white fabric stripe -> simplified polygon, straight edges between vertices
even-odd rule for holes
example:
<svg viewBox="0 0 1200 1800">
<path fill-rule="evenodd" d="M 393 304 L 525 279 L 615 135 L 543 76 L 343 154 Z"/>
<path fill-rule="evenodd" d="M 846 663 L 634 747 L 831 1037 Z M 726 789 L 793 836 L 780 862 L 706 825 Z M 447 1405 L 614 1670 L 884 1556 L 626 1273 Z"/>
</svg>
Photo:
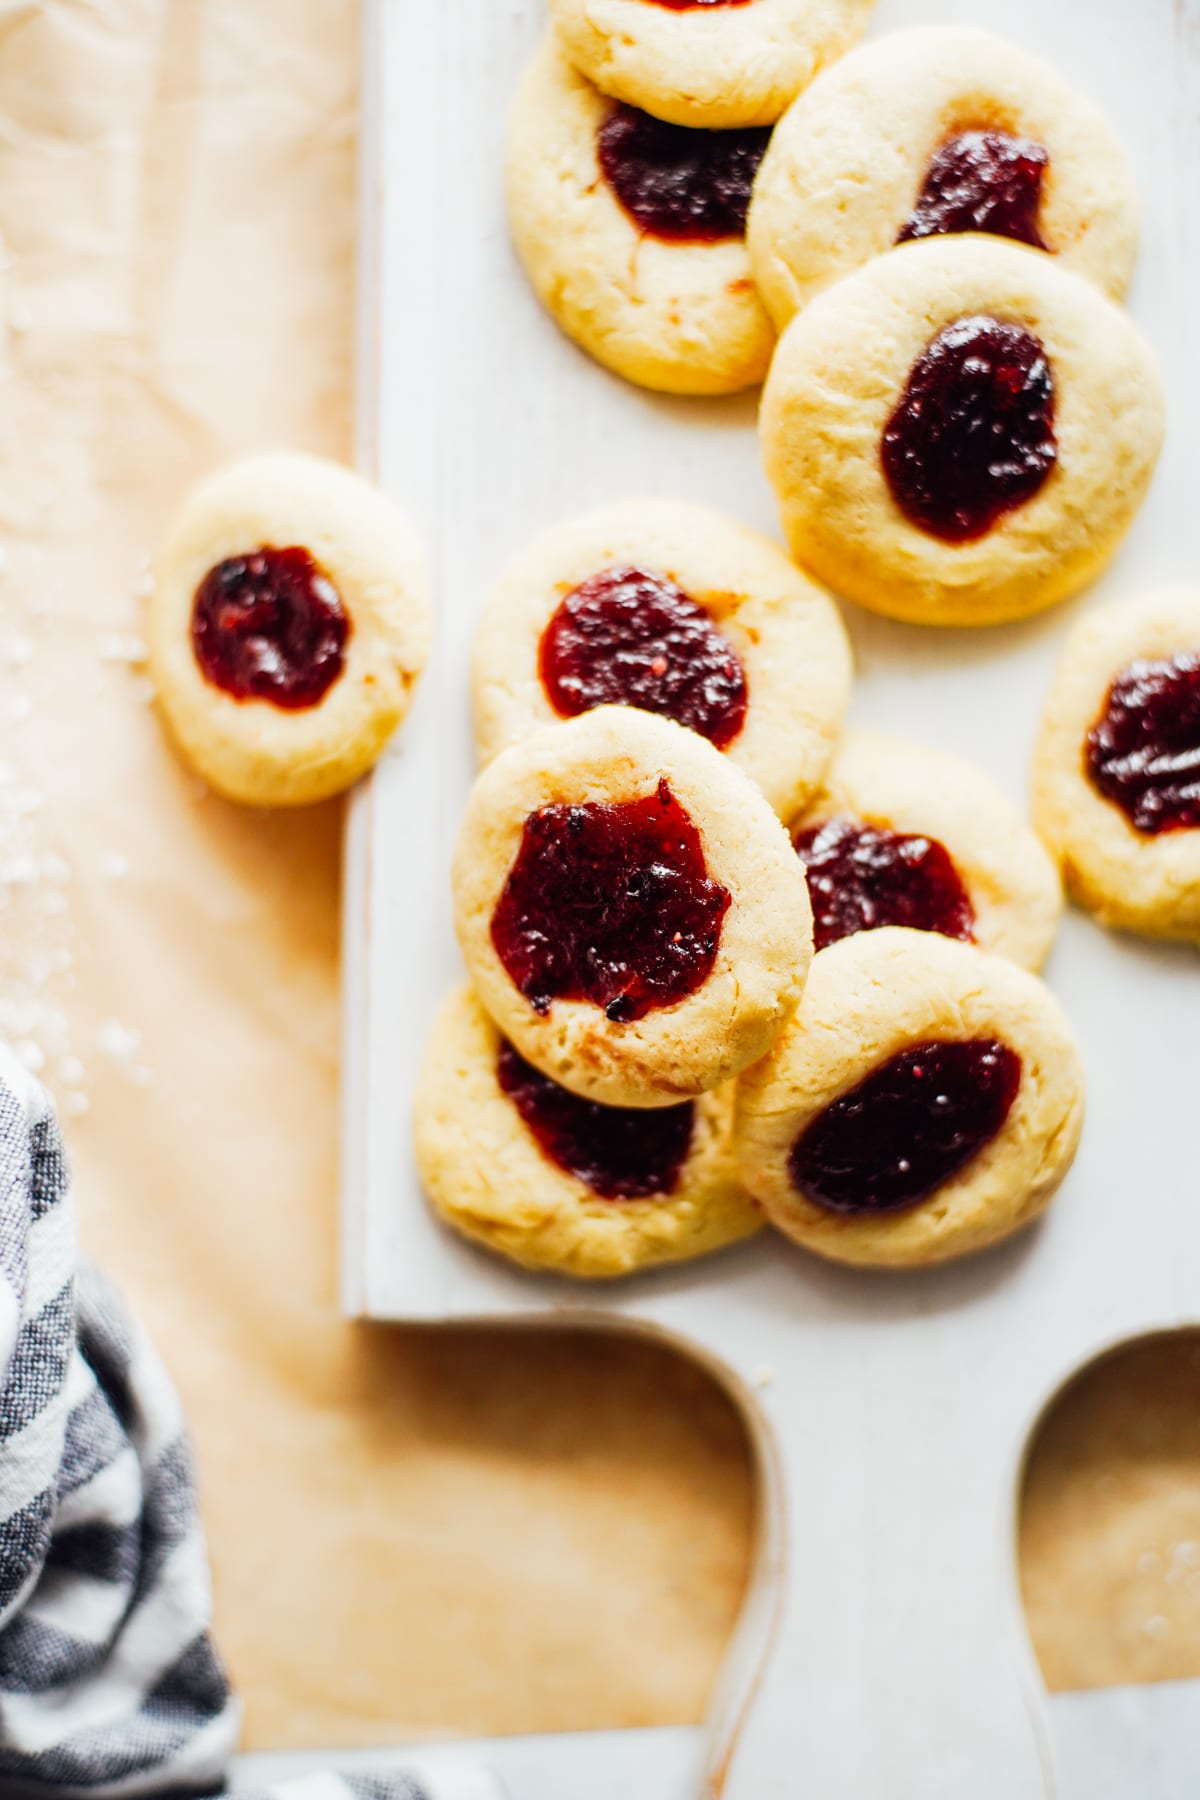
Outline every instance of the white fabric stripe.
<svg viewBox="0 0 1200 1800">
<path fill-rule="evenodd" d="M 59 1498 L 55 1513 L 55 1530 L 67 1530 L 97 1522 L 118 1527 L 132 1524 L 141 1514 L 143 1494 L 141 1469 L 135 1451 L 127 1444 L 111 1462 L 88 1481 Z"/>
<path fill-rule="evenodd" d="M 427 1790 L 432 1800 L 504 1800 L 504 1789 L 494 1773 L 480 1764 L 463 1759 L 450 1759 L 442 1755 L 432 1767 L 417 1754 L 405 1763 L 405 1772 Z"/>
<path fill-rule="evenodd" d="M 6 1279 L 0 1279 L 0 1384 L 1 1386 L 14 1348 L 21 1316 L 21 1300 Z"/>
<path fill-rule="evenodd" d="M 102 1645 L 108 1640 L 119 1623 L 130 1601 L 129 1587 L 119 1582 L 106 1582 L 70 1570 L 48 1569 L 24 1612 L 25 1617 L 52 1628 L 75 1640 L 92 1645 Z"/>
<path fill-rule="evenodd" d="M 28 1425 L 5 1442 L 0 1457 L 0 1522 L 6 1520 L 33 1501 L 51 1485 L 58 1471 L 67 1413 L 96 1388 L 95 1377 L 76 1349 L 70 1360 L 64 1385 Z"/>
<path fill-rule="evenodd" d="M 158 1582 L 133 1613 L 104 1667 L 84 1684 L 71 1684 L 33 1696 L 10 1694 L 0 1697 L 0 1731 L 9 1747 L 30 1755 L 44 1752 L 76 1735 L 113 1725 L 135 1713 L 147 1693 L 173 1665 L 207 1622 L 208 1573 L 203 1543 L 197 1531 L 181 1543 L 165 1562 Z"/>
<path fill-rule="evenodd" d="M 328 1772 L 320 1772 L 277 1783 L 269 1790 L 274 1800 L 349 1800 L 349 1791 L 340 1777 Z"/>
<path fill-rule="evenodd" d="M 55 1784 L 55 1800 L 137 1800 L 138 1795 L 158 1797 L 175 1789 L 223 1790 L 229 1761 L 240 1734 L 242 1711 L 240 1704 L 231 1698 L 223 1710 L 197 1731 L 179 1754 L 131 1776 L 109 1783 L 93 1783 L 83 1787 Z"/>
<path fill-rule="evenodd" d="M 132 1336 L 132 1352 L 127 1381 L 138 1401 L 138 1416 L 131 1425 L 131 1437 L 144 1464 L 152 1468 L 184 1431 L 185 1421 L 178 1396 L 164 1367 L 143 1333 L 135 1327 Z"/>
<path fill-rule="evenodd" d="M 69 1188 L 58 1203 L 31 1226 L 28 1239 L 29 1275 L 24 1307 L 25 1318 L 34 1318 L 65 1287 L 73 1272 L 75 1241 L 75 1221 L 73 1200 Z"/>
<path fill-rule="evenodd" d="M 0 1039 L 0 1081 L 12 1091 L 14 1097 L 23 1108 L 31 1125 L 35 1125 L 45 1117 L 49 1110 L 49 1100 L 44 1090 L 21 1060 L 6 1042 Z"/>
</svg>

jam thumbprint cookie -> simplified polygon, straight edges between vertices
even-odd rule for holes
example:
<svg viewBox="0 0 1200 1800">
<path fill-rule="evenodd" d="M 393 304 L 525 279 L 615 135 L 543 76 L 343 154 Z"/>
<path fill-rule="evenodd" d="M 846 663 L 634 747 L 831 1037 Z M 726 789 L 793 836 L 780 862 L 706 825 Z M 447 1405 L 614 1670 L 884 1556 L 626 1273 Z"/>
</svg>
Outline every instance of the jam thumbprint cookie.
<svg viewBox="0 0 1200 1800">
<path fill-rule="evenodd" d="M 474 692 L 478 749 L 484 761 L 541 726 L 611 702 L 667 716 L 709 740 L 756 781 L 778 812 L 790 817 L 815 789 L 828 763 L 849 697 L 852 661 L 847 637 L 834 603 L 802 575 L 777 545 L 715 512 L 680 502 L 642 501 L 612 505 L 543 532 L 506 571 L 481 619 L 474 649 Z"/>
<path fill-rule="evenodd" d="M 1009 961 L 937 934 L 892 927 L 843 939 L 815 957 L 801 1007 L 770 1053 L 739 1081 L 735 1132 L 741 1177 L 772 1223 L 799 1244 L 831 1260 L 882 1268 L 938 1263 L 981 1249 L 1031 1221 L 1049 1202 L 1074 1159 L 1083 1117 L 1083 1077 L 1070 1029 L 1056 1000 L 1039 978 Z"/>
<path fill-rule="evenodd" d="M 889 252 L 829 288 L 793 320 L 781 340 L 764 393 L 761 427 L 765 461 L 795 559 L 819 580 L 871 610 L 915 623 L 983 626 L 1033 613 L 1080 590 L 1109 560 L 1141 503 L 1155 465 L 1163 432 L 1163 391 L 1153 354 L 1125 312 L 1067 266 L 1024 246 L 978 234 L 913 241 Z"/>
<path fill-rule="evenodd" d="M 571 1093 L 534 1068 L 501 1036 L 468 987 L 448 998 L 433 1026 L 415 1099 L 414 1140 L 420 1176 L 435 1211 L 455 1230 L 527 1267 L 593 1278 L 619 1277 L 661 1263 L 685 1260 L 749 1236 L 762 1225 L 762 1216 L 739 1187 L 732 1142 L 733 1084 L 665 1108 L 635 1109 L 602 1106 Z"/>
<path fill-rule="evenodd" d="M 561 45 L 573 63 L 604 92 L 682 126 L 721 128 L 772 124 L 822 65 L 843 54 L 862 35 L 874 0 L 551 0 L 551 15 Z"/>
<path fill-rule="evenodd" d="M 533 287 L 562 330 L 600 363 L 642 386 L 681 394 L 716 395 L 739 391 L 763 380 L 774 344 L 774 333 L 753 283 L 744 235 L 751 186 L 769 134 L 765 128 L 715 133 L 669 124 L 602 94 L 550 42 L 539 51 L 520 86 L 510 121 L 506 178 L 509 218 L 514 241 Z"/>
<path fill-rule="evenodd" d="M 175 522 L 157 563 L 148 621 L 151 671 L 168 726 L 187 760 L 214 789 L 235 800 L 267 806 L 291 806 L 319 800 L 347 788 L 374 764 L 408 707 L 429 646 L 430 612 L 422 554 L 406 521 L 383 495 L 346 468 L 308 456 L 281 452 L 251 458 L 224 469 L 191 492 Z"/>
<path fill-rule="evenodd" d="M 981 30 L 928 27 L 892 33 L 863 47 L 821 74 L 777 126 L 756 183 L 748 224 L 748 242 L 760 293 L 780 329 L 826 285 L 902 241 L 975 231 L 1005 237 L 1057 257 L 1117 299 L 1125 293 L 1137 250 L 1139 208 L 1123 152 L 1100 113 L 1041 61 Z"/>
<path fill-rule="evenodd" d="M 1200 941 L 1200 590 L 1168 590 L 1134 603 L 1107 608 L 1086 618 L 1069 639 L 1044 713 L 1034 766 L 1034 822 L 1062 867 L 1070 894 L 1106 924 L 1153 936 Z"/>
<path fill-rule="evenodd" d="M 821 791 L 791 828 L 794 845 L 807 870 L 816 951 L 857 932 L 895 925 L 944 934 L 1037 969 L 1049 951 L 1062 910 L 1061 889 L 1055 866 L 1033 831 L 983 771 L 964 759 L 880 733 L 856 730 L 843 737 Z"/>
<path fill-rule="evenodd" d="M 811 953 L 811 918 L 803 871 L 783 826 L 753 783 L 704 739 L 673 722 L 627 707 L 606 706 L 538 731 L 488 764 L 473 788 L 454 858 L 453 887 L 459 942 L 481 1001 L 507 1039 L 538 1070 L 582 1097 L 612 1106 L 663 1107 L 714 1088 L 761 1055 L 799 1001 Z"/>
</svg>

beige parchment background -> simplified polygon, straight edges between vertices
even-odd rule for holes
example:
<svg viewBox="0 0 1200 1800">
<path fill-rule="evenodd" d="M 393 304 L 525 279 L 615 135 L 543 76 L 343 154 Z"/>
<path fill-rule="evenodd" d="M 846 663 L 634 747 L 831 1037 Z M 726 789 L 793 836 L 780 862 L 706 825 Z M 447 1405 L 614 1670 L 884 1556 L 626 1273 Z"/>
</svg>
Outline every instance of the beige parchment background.
<svg viewBox="0 0 1200 1800">
<path fill-rule="evenodd" d="M 194 1421 L 215 1561 L 220 1639 L 246 1696 L 253 1745 L 348 1744 L 430 1732 L 493 1732 L 689 1720 L 699 1716 L 746 1578 L 753 1489 L 744 1440 L 731 1409 L 704 1377 L 658 1351 L 604 1339 L 397 1334 L 342 1326 L 334 1310 L 339 809 L 288 817 L 241 813 L 204 794 L 164 747 L 138 660 L 139 607 L 154 533 L 191 478 L 229 455 L 273 442 L 348 454 L 356 25 L 352 0 L 0 0 L 0 1027 L 42 1073 L 63 1107 L 88 1240 L 125 1284 L 169 1359 Z M 1032 1471 L 1024 1574 L 1039 1644 L 1055 1683 L 1200 1671 L 1200 1605 L 1177 1549 L 1200 1539 L 1195 1370 L 1190 1351 L 1160 1352 L 1155 1377 L 1089 1391 Z M 1149 1409 L 1161 1424 L 1149 1448 L 1128 1425 Z"/>
</svg>

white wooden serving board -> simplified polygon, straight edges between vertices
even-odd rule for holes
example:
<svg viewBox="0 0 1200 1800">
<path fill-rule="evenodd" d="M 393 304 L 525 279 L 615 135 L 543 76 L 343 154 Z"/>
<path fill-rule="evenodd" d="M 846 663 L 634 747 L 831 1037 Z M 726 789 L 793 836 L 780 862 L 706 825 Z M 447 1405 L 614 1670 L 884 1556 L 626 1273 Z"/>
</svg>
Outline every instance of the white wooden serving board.
<svg viewBox="0 0 1200 1800">
<path fill-rule="evenodd" d="M 723 1257 L 602 1289 L 524 1275 L 449 1236 L 429 1217 L 411 1166 L 408 1111 L 426 1028 L 439 997 L 460 974 L 448 903 L 447 867 L 472 769 L 467 664 L 476 611 L 501 565 L 541 526 L 583 507 L 636 492 L 705 500 L 772 531 L 775 510 L 757 458 L 753 398 L 712 403 L 653 398 L 602 372 L 560 337 L 527 288 L 506 239 L 500 172 L 505 113 L 521 66 L 544 26 L 544 0 L 370 0 L 367 8 L 362 461 L 416 516 L 432 549 L 439 611 L 438 644 L 409 723 L 352 810 L 347 863 L 344 1304 L 349 1314 L 387 1320 L 588 1323 L 665 1335 L 710 1364 L 744 1404 L 762 1457 L 761 1549 L 753 1588 L 709 1723 L 704 1793 L 751 1800 L 806 1794 L 853 1800 L 1043 1800 L 1055 1791 L 1040 1686 L 1020 1615 L 1014 1571 L 1014 1492 L 1024 1445 L 1041 1407 L 1073 1369 L 1122 1338 L 1200 1318 L 1200 1192 L 1194 1127 L 1200 970 L 1193 953 L 1108 937 L 1079 915 L 1068 918 L 1049 972 L 1084 1045 L 1090 1114 L 1077 1166 L 1044 1224 L 998 1251 L 950 1269 L 894 1276 L 825 1267 L 771 1235 Z M 1094 597 L 1196 576 L 1196 472 L 1200 467 L 1200 0 L 880 0 L 874 31 L 930 20 L 984 24 L 1047 56 L 1105 108 L 1128 146 L 1144 200 L 1144 248 L 1131 304 L 1166 366 L 1171 421 L 1163 467 L 1126 548 Z M 860 668 L 852 717 L 972 755 L 1020 799 L 1038 711 L 1074 606 L 1017 629 L 939 635 L 850 614 Z"/>
</svg>

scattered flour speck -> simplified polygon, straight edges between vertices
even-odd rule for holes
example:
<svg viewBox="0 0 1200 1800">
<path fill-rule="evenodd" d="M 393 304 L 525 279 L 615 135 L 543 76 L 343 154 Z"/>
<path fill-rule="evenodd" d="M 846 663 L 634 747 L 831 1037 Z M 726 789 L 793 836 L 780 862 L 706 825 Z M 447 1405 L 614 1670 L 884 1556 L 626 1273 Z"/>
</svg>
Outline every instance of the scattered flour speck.
<svg viewBox="0 0 1200 1800">
<path fill-rule="evenodd" d="M 140 667 L 146 663 L 148 656 L 147 646 L 143 638 L 133 633 L 109 633 L 100 638 L 99 654 L 102 661 Z"/>
<path fill-rule="evenodd" d="M 104 1023 L 98 1031 L 97 1040 L 101 1052 L 115 1062 L 124 1066 L 132 1065 L 141 1047 L 142 1041 L 141 1033 L 113 1019 Z"/>
</svg>

